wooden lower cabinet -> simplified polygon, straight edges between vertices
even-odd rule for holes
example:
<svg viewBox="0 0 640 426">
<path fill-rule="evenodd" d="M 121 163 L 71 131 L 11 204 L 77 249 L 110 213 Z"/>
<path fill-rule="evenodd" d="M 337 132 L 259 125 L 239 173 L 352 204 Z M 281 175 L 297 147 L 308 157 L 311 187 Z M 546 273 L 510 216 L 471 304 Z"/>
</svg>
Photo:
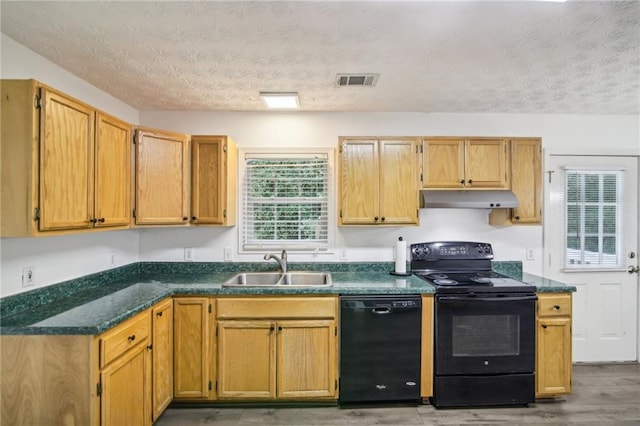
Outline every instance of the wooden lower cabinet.
<svg viewBox="0 0 640 426">
<path fill-rule="evenodd" d="M 536 324 L 536 398 L 547 398 L 571 394 L 572 363 L 571 306 L 571 293 L 550 293 L 548 294 L 538 294 L 538 304 Z"/>
<path fill-rule="evenodd" d="M 213 312 L 214 299 L 207 297 L 178 297 L 173 300 L 174 324 L 174 399 L 201 400 L 215 399 L 215 389 L 213 388 L 215 368 L 215 350 L 213 333 L 215 316 Z"/>
<path fill-rule="evenodd" d="M 173 352 L 174 348 L 173 341 L 173 300 L 169 299 L 161 302 L 152 308 L 152 375 L 153 379 L 152 388 L 152 420 L 156 421 L 171 402 L 173 398 Z"/>
<path fill-rule="evenodd" d="M 275 398 L 276 394 L 275 357 L 276 353 L 275 338 L 275 323 L 267 320 L 219 320 L 217 324 L 218 330 L 218 398 Z"/>
<path fill-rule="evenodd" d="M 100 380 L 98 386 L 98 393 L 100 397 L 100 425 L 105 426 L 117 426 L 125 424 L 150 425 L 152 413 L 151 398 L 152 371 L 151 342 L 151 321 L 150 310 L 146 310 L 99 336 L 100 356 Z"/>
<path fill-rule="evenodd" d="M 434 355 L 434 295 L 422 295 L 422 319 L 421 328 L 422 332 L 421 339 L 421 398 L 428 398 L 433 396 Z"/>
<path fill-rule="evenodd" d="M 111 364 L 101 371 L 101 385 L 102 389 L 101 402 L 101 426 L 119 426 L 128 424 L 135 425 L 151 425 L 151 419 L 151 362 L 150 357 L 151 353 L 148 349 L 147 341 L 143 341 Z"/>
<path fill-rule="evenodd" d="M 233 298 L 217 300 L 218 368 L 218 399 L 302 399 L 335 400 L 337 396 L 337 297 L 264 297 L 260 298 Z"/>
</svg>

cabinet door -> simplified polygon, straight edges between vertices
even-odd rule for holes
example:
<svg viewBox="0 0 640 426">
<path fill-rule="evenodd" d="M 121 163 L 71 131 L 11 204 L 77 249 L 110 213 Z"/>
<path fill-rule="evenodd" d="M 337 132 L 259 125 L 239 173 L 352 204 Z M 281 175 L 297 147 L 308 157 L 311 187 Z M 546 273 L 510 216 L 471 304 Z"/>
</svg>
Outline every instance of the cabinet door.
<svg viewBox="0 0 640 426">
<path fill-rule="evenodd" d="M 95 111 L 87 106 L 58 93 L 42 88 L 41 91 L 42 103 L 40 137 L 40 193 L 39 197 L 40 211 L 39 229 L 43 231 L 61 229 L 88 228 L 92 227 L 93 209 L 93 190 L 94 176 L 93 159 Z"/>
<path fill-rule="evenodd" d="M 194 298 L 174 298 L 174 397 L 186 399 L 209 399 L 212 381 L 210 375 L 210 338 L 211 322 L 213 317 L 211 299 L 204 297 Z"/>
<path fill-rule="evenodd" d="M 511 187 L 518 200 L 518 207 L 512 210 L 512 219 L 514 223 L 541 223 L 542 201 L 542 188 L 541 145 L 540 139 L 513 139 L 511 143 Z"/>
<path fill-rule="evenodd" d="M 340 185 L 341 189 L 340 198 L 340 224 L 376 224 L 380 222 L 379 203 L 379 169 L 378 146 L 377 140 L 350 140 L 341 140 L 340 155 Z"/>
<path fill-rule="evenodd" d="M 144 343 L 131 350 L 103 370 L 101 374 L 102 391 L 101 402 L 101 426 L 142 425 L 147 425 L 151 424 L 150 384 L 150 351 L 146 348 L 148 344 Z"/>
<path fill-rule="evenodd" d="M 162 414 L 173 398 L 173 301 L 170 299 L 153 308 L 152 313 L 152 419 L 154 421 Z"/>
<path fill-rule="evenodd" d="M 460 139 L 436 138 L 425 138 L 423 141 L 423 188 L 462 188 L 465 177 L 464 172 L 464 165 L 465 145 L 464 140 Z"/>
<path fill-rule="evenodd" d="M 334 320 L 303 320 L 299 321 L 279 321 L 277 325 L 277 398 L 332 398 L 336 396 L 337 383 L 336 378 L 336 344 L 336 325 Z"/>
<path fill-rule="evenodd" d="M 422 311 L 421 328 L 422 332 L 421 339 L 421 398 L 427 398 L 433 396 L 433 373 L 434 347 L 433 343 L 434 333 L 434 300 L 433 296 L 422 296 Z"/>
<path fill-rule="evenodd" d="M 95 227 L 101 227 L 129 225 L 131 214 L 131 129 L 129 124 L 102 113 L 98 113 L 96 124 L 95 161 Z"/>
<path fill-rule="evenodd" d="M 225 219 L 226 179 L 226 138 L 219 136 L 193 136 L 192 141 L 192 211 L 192 222 L 204 224 L 223 224 Z"/>
<path fill-rule="evenodd" d="M 389 224 L 416 224 L 418 220 L 417 157 L 416 140 L 406 139 L 404 140 L 383 140 L 379 141 L 380 161 L 380 223 Z"/>
<path fill-rule="evenodd" d="M 136 133 L 136 202 L 135 223 L 141 225 L 182 224 L 188 224 L 189 177 L 188 136 L 166 132 L 150 131 L 138 129 Z"/>
<path fill-rule="evenodd" d="M 217 322 L 218 338 L 218 398 L 247 398 L 270 399 L 276 397 L 276 369 L 275 322 L 267 320 L 223 320 Z"/>
<path fill-rule="evenodd" d="M 536 371 L 536 397 L 541 397 L 567 394 L 571 393 L 571 371 L 572 367 L 571 332 L 571 319 L 567 317 L 542 318 L 537 319 L 537 348 Z"/>
<path fill-rule="evenodd" d="M 465 186 L 472 188 L 497 188 L 504 189 L 509 187 L 509 183 L 507 166 L 508 162 L 508 141 L 503 139 L 470 139 L 466 142 L 465 153 Z"/>
</svg>

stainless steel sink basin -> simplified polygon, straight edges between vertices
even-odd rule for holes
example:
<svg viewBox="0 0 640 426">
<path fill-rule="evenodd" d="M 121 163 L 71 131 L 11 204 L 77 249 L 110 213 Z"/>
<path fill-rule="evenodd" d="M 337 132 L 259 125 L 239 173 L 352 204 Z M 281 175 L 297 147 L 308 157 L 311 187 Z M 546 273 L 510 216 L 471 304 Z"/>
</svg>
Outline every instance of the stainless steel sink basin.
<svg viewBox="0 0 640 426">
<path fill-rule="evenodd" d="M 295 271 L 284 274 L 277 272 L 254 272 L 240 273 L 234 276 L 230 279 L 221 285 L 227 287 L 235 286 L 242 287 L 296 287 L 324 287 L 332 285 L 331 274 L 327 272 L 314 272 Z"/>
</svg>

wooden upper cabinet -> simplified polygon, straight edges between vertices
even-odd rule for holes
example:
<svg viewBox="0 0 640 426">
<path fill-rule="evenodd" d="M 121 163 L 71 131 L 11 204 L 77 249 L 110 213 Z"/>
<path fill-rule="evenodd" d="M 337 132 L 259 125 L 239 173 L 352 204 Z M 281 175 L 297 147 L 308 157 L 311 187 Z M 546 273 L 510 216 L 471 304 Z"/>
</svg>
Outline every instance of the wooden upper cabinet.
<svg viewBox="0 0 640 426">
<path fill-rule="evenodd" d="M 364 140 L 350 139 L 340 141 L 340 224 L 368 224 L 377 223 L 379 216 L 379 157 L 377 140 Z"/>
<path fill-rule="evenodd" d="M 48 230 L 81 228 L 88 228 L 92 226 L 93 211 L 94 133 L 95 111 L 89 107 L 57 92 L 41 88 L 41 103 L 42 113 L 40 147 L 40 216 L 39 227 L 41 231 Z"/>
<path fill-rule="evenodd" d="M 237 161 L 237 148 L 235 142 L 227 136 L 191 136 L 191 177 L 192 181 L 191 198 L 191 222 L 198 224 L 209 224 L 231 226 L 236 224 Z"/>
<path fill-rule="evenodd" d="M 380 157 L 380 211 L 381 223 L 392 224 L 416 224 L 418 219 L 418 213 L 417 160 L 416 140 L 412 139 L 399 139 L 397 140 L 383 140 L 379 141 Z"/>
<path fill-rule="evenodd" d="M 131 214 L 131 126 L 127 123 L 103 113 L 97 113 L 95 156 L 95 226 L 100 227 L 123 225 L 129 225 Z"/>
<path fill-rule="evenodd" d="M 340 225 L 364 225 L 385 224 L 395 225 L 404 224 L 418 224 L 417 151 L 415 138 L 372 139 L 340 138 Z"/>
<path fill-rule="evenodd" d="M 460 188 L 464 185 L 462 182 L 465 178 L 464 166 L 465 144 L 464 140 L 452 139 L 445 139 L 425 138 L 423 141 L 423 186 L 426 188 Z"/>
<path fill-rule="evenodd" d="M 518 201 L 518 207 L 511 209 L 493 209 L 489 216 L 489 223 L 495 225 L 528 224 L 542 224 L 542 163 L 541 138 L 514 138 L 510 140 L 511 176 L 511 188 Z"/>
<path fill-rule="evenodd" d="M 130 227 L 130 128 L 128 124 L 102 113 L 83 103 L 33 80 L 2 80 L 2 220 L 2 236 L 15 237 L 53 235 L 86 231 L 99 227 Z"/>
<path fill-rule="evenodd" d="M 482 139 L 470 139 L 466 141 L 465 152 L 465 187 L 472 188 L 492 188 L 505 189 L 509 188 L 508 166 L 509 152 L 507 139 Z"/>
<path fill-rule="evenodd" d="M 508 189 L 510 184 L 509 177 L 509 161 L 508 140 L 496 138 L 423 138 L 423 187 L 434 189 L 449 189 L 453 188 L 466 189 Z"/>
<path fill-rule="evenodd" d="M 136 148 L 135 225 L 187 225 L 189 221 L 189 139 L 187 135 L 151 129 L 137 128 L 135 138 Z"/>
<path fill-rule="evenodd" d="M 511 187 L 518 200 L 518 207 L 512 210 L 512 219 L 514 223 L 532 223 L 537 224 L 541 223 L 542 217 L 542 175 L 541 152 L 541 141 L 538 137 L 537 139 L 511 139 Z"/>
</svg>

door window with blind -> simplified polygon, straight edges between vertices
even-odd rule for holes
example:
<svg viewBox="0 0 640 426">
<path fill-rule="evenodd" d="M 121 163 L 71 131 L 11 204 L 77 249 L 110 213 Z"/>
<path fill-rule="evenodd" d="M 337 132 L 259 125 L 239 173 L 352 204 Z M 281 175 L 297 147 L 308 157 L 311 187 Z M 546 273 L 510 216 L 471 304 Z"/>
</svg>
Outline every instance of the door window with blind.
<svg viewBox="0 0 640 426">
<path fill-rule="evenodd" d="M 565 169 L 565 188 L 564 192 L 565 202 L 565 254 L 564 264 L 565 270 L 604 269 L 618 269 L 624 267 L 623 246 L 624 231 L 623 224 L 625 205 L 629 200 L 625 200 L 623 195 L 624 175 L 623 171 L 617 170 L 581 170 Z"/>
<path fill-rule="evenodd" d="M 244 250 L 277 249 L 293 249 L 306 250 L 327 249 L 329 244 L 328 226 L 329 194 L 329 155 L 325 153 L 294 153 L 260 154 L 244 153 L 242 237 L 241 245 Z"/>
</svg>

